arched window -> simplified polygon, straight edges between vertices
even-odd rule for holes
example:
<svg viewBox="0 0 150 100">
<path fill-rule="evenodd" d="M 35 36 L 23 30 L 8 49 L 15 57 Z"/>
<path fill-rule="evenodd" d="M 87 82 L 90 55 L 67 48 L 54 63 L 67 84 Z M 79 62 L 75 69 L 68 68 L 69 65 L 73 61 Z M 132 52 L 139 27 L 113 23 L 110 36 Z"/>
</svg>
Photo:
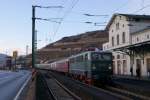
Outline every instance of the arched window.
<svg viewBox="0 0 150 100">
<path fill-rule="evenodd" d="M 117 36 L 117 45 L 119 45 L 119 33 Z"/>
<path fill-rule="evenodd" d="M 114 46 L 114 37 L 112 37 L 112 46 Z"/>
<path fill-rule="evenodd" d="M 122 43 L 125 43 L 125 32 L 123 32 L 122 35 Z"/>
</svg>

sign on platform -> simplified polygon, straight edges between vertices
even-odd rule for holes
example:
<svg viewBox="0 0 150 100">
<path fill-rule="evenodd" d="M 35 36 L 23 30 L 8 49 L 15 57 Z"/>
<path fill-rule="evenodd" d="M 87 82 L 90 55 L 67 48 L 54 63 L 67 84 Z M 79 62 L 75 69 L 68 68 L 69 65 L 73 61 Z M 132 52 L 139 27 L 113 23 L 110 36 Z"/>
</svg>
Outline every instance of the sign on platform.
<svg viewBox="0 0 150 100">
<path fill-rule="evenodd" d="M 18 54 L 18 51 L 13 51 L 13 58 L 17 58 Z"/>
</svg>

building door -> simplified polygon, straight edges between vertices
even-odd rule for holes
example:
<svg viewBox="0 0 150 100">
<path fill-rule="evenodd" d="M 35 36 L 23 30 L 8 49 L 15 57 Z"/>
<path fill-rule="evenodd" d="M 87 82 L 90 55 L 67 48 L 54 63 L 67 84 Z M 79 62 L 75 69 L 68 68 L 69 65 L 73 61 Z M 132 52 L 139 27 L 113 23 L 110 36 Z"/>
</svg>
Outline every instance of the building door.
<svg viewBox="0 0 150 100">
<path fill-rule="evenodd" d="M 141 66 L 142 62 L 141 59 L 136 59 L 136 74 L 139 78 L 141 76 L 141 72 L 142 64 Z"/>
<path fill-rule="evenodd" d="M 127 72 L 127 61 L 125 60 L 123 60 L 123 74 L 125 75 Z"/>
<path fill-rule="evenodd" d="M 117 63 L 117 69 L 118 75 L 121 75 L 121 69 L 120 60 L 118 60 Z"/>
<path fill-rule="evenodd" d="M 116 74 L 115 67 L 115 62 L 114 60 L 112 66 L 113 70 L 113 74 Z"/>
<path fill-rule="evenodd" d="M 150 76 L 150 58 L 147 58 L 146 63 L 148 76 Z"/>
</svg>

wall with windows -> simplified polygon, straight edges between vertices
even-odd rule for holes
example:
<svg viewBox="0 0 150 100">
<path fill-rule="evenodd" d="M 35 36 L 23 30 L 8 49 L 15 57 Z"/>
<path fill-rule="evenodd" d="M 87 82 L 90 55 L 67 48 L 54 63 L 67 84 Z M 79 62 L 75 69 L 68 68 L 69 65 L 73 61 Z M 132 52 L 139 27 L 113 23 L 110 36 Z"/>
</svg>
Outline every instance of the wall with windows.
<svg viewBox="0 0 150 100">
<path fill-rule="evenodd" d="M 116 16 L 112 21 L 111 25 L 110 25 L 108 30 L 109 32 L 109 42 L 103 44 L 103 50 L 105 51 L 110 50 L 110 51 L 116 48 L 127 46 L 131 44 L 133 44 L 140 43 L 145 41 L 150 40 L 150 29 L 144 31 L 138 32 L 136 32 L 144 29 L 150 27 L 150 20 L 142 19 L 133 18 L 121 15 L 116 15 Z M 136 75 L 136 67 L 140 65 L 141 67 L 141 75 L 144 76 L 148 75 L 148 68 L 150 71 L 150 54 L 146 54 L 144 57 L 144 61 L 142 61 L 141 57 L 137 56 L 133 58 L 135 59 L 132 61 L 131 60 L 131 58 L 127 55 L 120 52 L 113 52 L 113 70 L 114 74 L 125 75 L 131 75 L 130 69 L 131 67 L 131 62 L 134 62 L 133 63 L 133 74 Z M 139 59 L 141 60 L 138 60 Z"/>
<path fill-rule="evenodd" d="M 103 45 L 103 51 L 107 50 L 111 47 L 109 47 L 109 42 L 105 43 Z"/>
<path fill-rule="evenodd" d="M 132 18 L 127 20 L 129 21 L 129 24 L 130 28 L 129 26 L 130 29 L 130 33 L 133 33 L 144 29 L 148 27 L 150 27 L 150 20 L 149 19 L 145 20 L 147 19 L 141 19 L 133 18 L 135 19 Z"/>
<path fill-rule="evenodd" d="M 149 41 L 150 39 L 150 29 L 147 29 L 147 30 L 135 33 L 131 34 L 132 42 L 132 44 L 141 43 L 142 42 Z"/>
<path fill-rule="evenodd" d="M 115 74 L 119 75 L 117 74 L 121 75 L 129 75 L 130 73 L 130 66 L 129 68 L 130 62 L 130 57 L 124 54 L 115 53 L 114 51 L 113 56 L 114 56 L 113 63 L 114 74 Z"/>
<path fill-rule="evenodd" d="M 109 29 L 109 39 L 110 47 L 109 45 L 110 49 L 112 49 L 123 46 L 128 45 L 129 45 L 129 39 L 130 41 L 129 36 L 129 25 L 128 27 L 129 22 L 127 20 L 126 22 L 126 17 L 124 16 L 118 15 L 120 16 L 116 16 L 116 17 L 112 23 Z"/>
<path fill-rule="evenodd" d="M 109 43 L 107 43 L 103 45 L 105 49 L 103 50 L 112 50 L 116 48 L 125 46 L 130 44 L 129 40 L 130 41 L 129 35 L 130 37 L 129 30 L 129 25 L 128 27 L 129 22 L 128 22 L 126 17 L 124 16 L 118 15 L 120 16 L 116 16 L 116 17 L 112 23 L 109 29 Z M 113 67 L 114 74 L 125 75 L 130 74 L 130 70 L 129 66 L 130 64 L 130 60 L 128 59 L 130 59 L 128 55 L 120 54 L 122 53 L 113 52 L 114 59 L 113 61 L 113 65 L 114 69 Z M 107 47 L 109 48 L 106 48 Z"/>
<path fill-rule="evenodd" d="M 135 55 L 134 59 L 133 68 L 133 74 L 135 77 L 137 73 L 136 72 L 137 67 L 138 67 L 139 65 L 140 69 L 141 76 L 150 76 L 150 73 L 149 75 L 148 70 L 150 70 L 150 53 L 149 53 L 145 55 L 143 60 L 140 56 L 136 55 Z"/>
</svg>

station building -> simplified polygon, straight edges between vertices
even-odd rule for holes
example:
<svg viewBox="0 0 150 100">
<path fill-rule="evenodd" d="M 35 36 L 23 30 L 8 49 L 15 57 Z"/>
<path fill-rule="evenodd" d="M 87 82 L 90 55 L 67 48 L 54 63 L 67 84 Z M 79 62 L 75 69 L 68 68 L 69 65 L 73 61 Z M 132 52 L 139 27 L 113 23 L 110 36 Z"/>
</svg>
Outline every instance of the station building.
<svg viewBox="0 0 150 100">
<path fill-rule="evenodd" d="M 109 42 L 103 44 L 103 50 L 105 51 L 109 51 L 113 52 L 113 70 L 114 74 L 119 75 L 130 75 L 137 76 L 138 73 L 136 72 L 138 71 L 140 76 L 145 77 L 150 76 L 150 15 L 141 15 L 123 14 L 114 14 L 109 22 L 106 27 L 107 32 L 108 30 L 109 36 Z"/>
</svg>

